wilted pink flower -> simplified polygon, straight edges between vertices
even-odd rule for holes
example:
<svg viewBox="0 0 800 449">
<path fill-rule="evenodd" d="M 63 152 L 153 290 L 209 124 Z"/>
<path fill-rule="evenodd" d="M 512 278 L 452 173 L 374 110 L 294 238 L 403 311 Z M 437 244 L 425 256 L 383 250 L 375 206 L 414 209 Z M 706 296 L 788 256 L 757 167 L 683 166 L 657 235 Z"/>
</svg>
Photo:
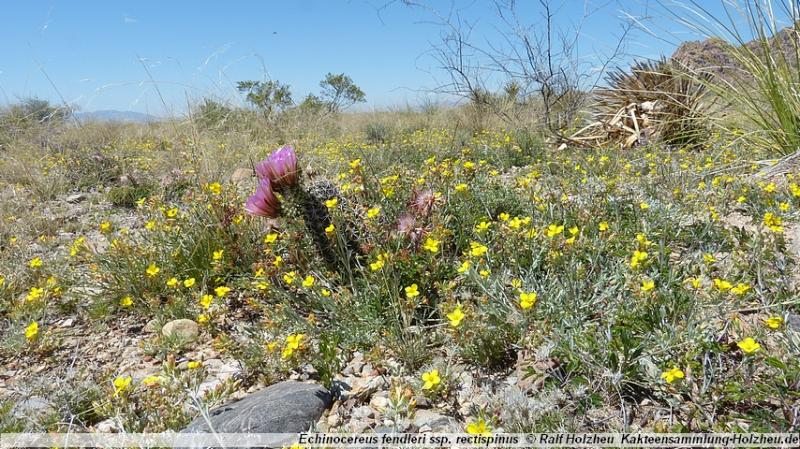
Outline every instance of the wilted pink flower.
<svg viewBox="0 0 800 449">
<path fill-rule="evenodd" d="M 398 219 L 396 229 L 398 233 L 403 235 L 410 236 L 417 228 L 416 220 L 413 215 L 407 213 L 403 213 Z"/>
<path fill-rule="evenodd" d="M 410 206 L 413 211 L 422 216 L 428 216 L 436 202 L 436 197 L 433 191 L 429 189 L 419 191 L 415 191 L 412 198 Z"/>
<path fill-rule="evenodd" d="M 267 156 L 268 158 L 258 163 L 255 168 L 256 172 L 260 178 L 270 180 L 272 188 L 276 190 L 281 190 L 287 187 L 293 186 L 297 181 L 298 174 L 296 154 L 292 146 L 287 145 Z"/>
<path fill-rule="evenodd" d="M 426 234 L 426 230 L 418 224 L 414 215 L 409 213 L 403 213 L 398 219 L 395 230 L 396 235 L 399 236 L 410 239 L 411 243 L 418 244 L 424 235 Z"/>
<path fill-rule="evenodd" d="M 248 198 L 245 208 L 247 212 L 253 215 L 271 218 L 276 218 L 280 212 L 280 203 L 273 191 L 269 178 L 263 178 L 259 184 L 255 193 Z"/>
</svg>

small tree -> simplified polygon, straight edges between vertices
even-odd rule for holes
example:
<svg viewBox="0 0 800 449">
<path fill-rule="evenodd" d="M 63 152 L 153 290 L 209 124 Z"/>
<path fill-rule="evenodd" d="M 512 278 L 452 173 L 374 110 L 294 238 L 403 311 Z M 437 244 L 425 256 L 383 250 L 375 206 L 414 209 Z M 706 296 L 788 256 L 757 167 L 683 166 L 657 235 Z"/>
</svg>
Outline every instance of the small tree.
<svg viewBox="0 0 800 449">
<path fill-rule="evenodd" d="M 202 103 L 201 103 L 194 109 L 193 114 L 197 121 L 205 128 L 219 128 L 224 126 L 233 112 L 231 108 L 224 104 L 209 98 L 204 98 Z"/>
<path fill-rule="evenodd" d="M 293 104 L 289 85 L 284 84 L 277 81 L 256 81 L 249 80 L 237 82 L 237 88 L 240 92 L 248 94 L 245 99 L 259 109 L 267 120 L 271 120 L 276 112 L 278 114 Z"/>
<path fill-rule="evenodd" d="M 68 108 L 51 105 L 49 101 L 33 97 L 21 100 L 19 103 L 9 106 L 2 114 L 4 121 L 15 123 L 18 126 L 28 126 L 38 124 L 58 124 L 62 123 L 72 116 L 73 111 Z"/>
<path fill-rule="evenodd" d="M 302 111 L 313 114 L 319 114 L 322 110 L 327 109 L 327 103 L 318 96 L 313 94 L 308 94 L 299 105 L 299 109 Z"/>
<path fill-rule="evenodd" d="M 320 98 L 315 97 L 315 99 L 321 99 L 324 103 L 329 113 L 336 113 L 351 106 L 356 103 L 365 101 L 365 93 L 356 85 L 355 85 L 351 78 L 343 73 L 337 74 L 328 73 L 325 78 L 320 84 L 322 91 Z"/>
</svg>

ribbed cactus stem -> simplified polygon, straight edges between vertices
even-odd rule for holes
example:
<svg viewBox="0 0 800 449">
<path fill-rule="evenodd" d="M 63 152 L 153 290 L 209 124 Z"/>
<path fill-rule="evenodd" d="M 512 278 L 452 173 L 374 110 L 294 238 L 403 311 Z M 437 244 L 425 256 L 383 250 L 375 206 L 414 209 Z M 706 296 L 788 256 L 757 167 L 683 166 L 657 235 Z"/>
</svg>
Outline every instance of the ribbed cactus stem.
<svg viewBox="0 0 800 449">
<path fill-rule="evenodd" d="M 337 257 L 334 249 L 326 234 L 325 230 L 332 222 L 328 209 L 322 201 L 312 195 L 305 189 L 299 185 L 292 189 L 292 194 L 296 199 L 302 210 L 304 222 L 317 249 L 327 264 L 331 266 L 335 266 Z"/>
</svg>

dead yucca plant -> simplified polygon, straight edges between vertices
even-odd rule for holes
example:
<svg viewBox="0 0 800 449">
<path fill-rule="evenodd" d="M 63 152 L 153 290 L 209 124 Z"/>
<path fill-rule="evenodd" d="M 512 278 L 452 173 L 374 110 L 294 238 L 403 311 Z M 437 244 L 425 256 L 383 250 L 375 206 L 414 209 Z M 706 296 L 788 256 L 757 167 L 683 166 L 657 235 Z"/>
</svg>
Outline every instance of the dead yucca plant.
<svg viewBox="0 0 800 449">
<path fill-rule="evenodd" d="M 590 131 L 597 140 L 618 142 L 624 147 L 630 147 L 636 144 L 658 141 L 677 146 L 695 146 L 701 143 L 708 130 L 708 103 L 706 84 L 697 81 L 697 75 L 691 75 L 677 62 L 663 58 L 656 61 L 637 62 L 629 71 L 618 69 L 610 72 L 607 77 L 608 87 L 599 89 L 595 92 L 593 110 L 596 122 L 580 132 Z"/>
</svg>

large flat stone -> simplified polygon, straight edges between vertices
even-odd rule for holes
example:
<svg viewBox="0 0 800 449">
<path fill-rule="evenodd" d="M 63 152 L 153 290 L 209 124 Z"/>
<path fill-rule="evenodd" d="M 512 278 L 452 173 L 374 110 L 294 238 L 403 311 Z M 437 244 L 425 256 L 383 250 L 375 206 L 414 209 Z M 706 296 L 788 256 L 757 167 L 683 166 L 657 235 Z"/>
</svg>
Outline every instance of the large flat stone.
<svg viewBox="0 0 800 449">
<path fill-rule="evenodd" d="M 217 408 L 210 411 L 209 421 L 200 415 L 181 432 L 188 433 L 203 433 L 207 432 L 226 433 L 299 433 L 309 430 L 313 424 L 317 422 L 327 408 L 331 406 L 333 399 L 331 393 L 321 386 L 293 381 L 285 381 L 271 386 L 232 403 Z"/>
</svg>

